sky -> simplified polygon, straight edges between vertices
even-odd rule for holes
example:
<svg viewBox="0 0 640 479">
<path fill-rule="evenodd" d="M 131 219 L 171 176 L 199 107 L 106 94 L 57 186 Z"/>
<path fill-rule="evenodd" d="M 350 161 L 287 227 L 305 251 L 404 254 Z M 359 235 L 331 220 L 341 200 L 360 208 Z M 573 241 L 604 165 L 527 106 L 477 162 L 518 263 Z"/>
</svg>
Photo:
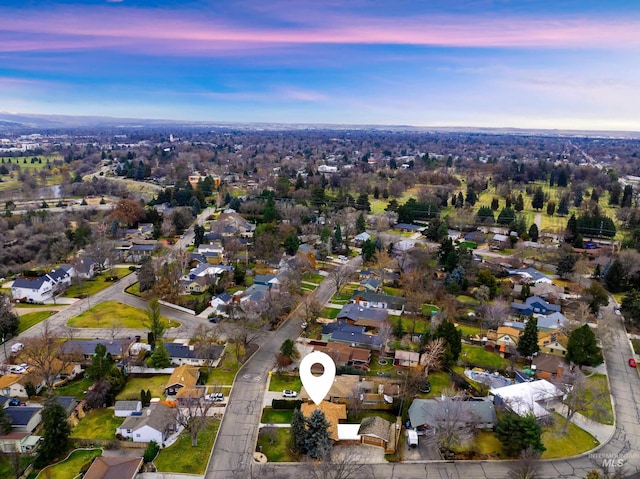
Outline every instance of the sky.
<svg viewBox="0 0 640 479">
<path fill-rule="evenodd" d="M 301 0 L 230 0 L 226 1 L 154 0 L 1 0 L 0 5 L 0 111 L 8 112 L 227 122 L 246 122 L 494 127 L 595 130 L 640 130 L 640 3 L 636 0 Z"/>
</svg>

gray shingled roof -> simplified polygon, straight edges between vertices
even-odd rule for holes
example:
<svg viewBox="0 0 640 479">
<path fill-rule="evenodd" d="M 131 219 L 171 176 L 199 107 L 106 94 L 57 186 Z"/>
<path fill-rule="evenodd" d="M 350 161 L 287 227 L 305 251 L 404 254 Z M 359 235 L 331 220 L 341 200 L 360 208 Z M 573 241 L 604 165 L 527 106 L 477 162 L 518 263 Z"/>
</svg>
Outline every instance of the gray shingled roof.
<svg viewBox="0 0 640 479">
<path fill-rule="evenodd" d="M 390 438 L 390 431 L 391 423 L 388 421 L 378 416 L 363 418 L 358 433 L 360 435 L 370 435 L 378 437 L 388 442 Z"/>
</svg>

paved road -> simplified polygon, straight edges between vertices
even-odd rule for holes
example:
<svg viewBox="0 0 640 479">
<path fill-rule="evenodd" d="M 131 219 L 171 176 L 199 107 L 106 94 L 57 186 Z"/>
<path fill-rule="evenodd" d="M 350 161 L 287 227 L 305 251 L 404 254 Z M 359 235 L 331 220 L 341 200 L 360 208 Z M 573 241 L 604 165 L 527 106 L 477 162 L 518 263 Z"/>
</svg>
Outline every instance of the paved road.
<svg viewBox="0 0 640 479">
<path fill-rule="evenodd" d="M 637 370 L 629 367 L 627 362 L 632 353 L 621 318 L 612 340 L 612 346 L 604 351 L 614 404 L 616 423 L 615 432 L 610 440 L 596 451 L 578 457 L 560 460 L 541 461 L 537 468 L 538 478 L 574 478 L 583 479 L 589 471 L 602 466 L 604 461 L 613 460 L 616 467 L 609 467 L 610 474 L 618 467 L 622 472 L 622 477 L 629 477 L 640 473 L 640 377 Z M 512 463 L 504 461 L 468 461 L 446 462 L 431 462 L 364 465 L 354 477 L 365 477 L 369 479 L 472 479 L 476 478 L 491 479 L 508 477 Z M 268 464 L 264 465 L 252 463 L 252 471 L 244 477 L 256 477 L 286 479 L 299 479 L 301 471 L 299 464 Z"/>
<path fill-rule="evenodd" d="M 267 334 L 261 338 L 260 348 L 239 372 L 236 378 L 211 456 L 205 477 L 209 479 L 220 478 L 248 478 L 252 472 L 253 454 L 257 438 L 268 374 L 275 364 L 275 356 L 284 340 L 288 338 L 295 339 L 301 334 L 302 310 L 301 307 L 292 313 L 287 321 L 278 330 Z M 326 303 L 336 291 L 330 279 L 326 278 L 311 295 L 320 304 Z M 361 262 L 361 257 L 349 260 L 349 265 L 344 267 L 357 267 Z"/>
</svg>

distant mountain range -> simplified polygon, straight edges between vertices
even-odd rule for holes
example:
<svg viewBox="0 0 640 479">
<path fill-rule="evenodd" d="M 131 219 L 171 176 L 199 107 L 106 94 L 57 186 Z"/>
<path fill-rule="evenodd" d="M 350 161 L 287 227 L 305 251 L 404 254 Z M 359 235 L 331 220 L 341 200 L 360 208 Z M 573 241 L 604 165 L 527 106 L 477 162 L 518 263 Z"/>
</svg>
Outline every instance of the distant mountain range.
<svg viewBox="0 0 640 479">
<path fill-rule="evenodd" d="M 344 124 L 322 124 L 248 123 L 213 121 L 194 121 L 123 118 L 92 116 L 29 114 L 4 112 L 0 111 L 0 132 L 16 131 L 33 133 L 45 130 L 88 129 L 114 128 L 119 129 L 170 128 L 186 129 L 191 128 L 228 128 L 244 130 L 380 130 L 388 131 L 443 132 L 481 134 L 549 136 L 619 138 L 640 139 L 640 132 L 628 131 L 615 131 L 539 129 L 472 127 L 425 127 L 405 125 L 366 125 Z"/>
</svg>

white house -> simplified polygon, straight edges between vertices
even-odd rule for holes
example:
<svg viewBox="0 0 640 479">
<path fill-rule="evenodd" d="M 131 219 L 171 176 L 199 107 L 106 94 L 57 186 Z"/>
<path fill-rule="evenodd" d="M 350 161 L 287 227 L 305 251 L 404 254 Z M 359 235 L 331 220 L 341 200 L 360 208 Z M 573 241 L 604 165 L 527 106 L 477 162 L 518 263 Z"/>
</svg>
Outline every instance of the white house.
<svg viewBox="0 0 640 479">
<path fill-rule="evenodd" d="M 550 414 L 550 409 L 559 403 L 564 394 L 563 392 L 550 382 L 543 379 L 538 381 L 519 383 L 498 388 L 493 388 L 489 391 L 489 395 L 494 397 L 494 403 L 505 406 L 516 414 L 523 416 L 532 413 L 538 418 L 546 416 Z"/>
<path fill-rule="evenodd" d="M 49 273 L 33 278 L 17 278 L 13 283 L 11 288 L 12 298 L 15 301 L 34 303 L 42 303 L 53 298 L 53 295 L 63 291 L 67 287 L 71 284 L 71 276 L 67 270 L 63 268 L 57 268 Z"/>
<path fill-rule="evenodd" d="M 114 415 L 117 417 L 127 417 L 135 414 L 136 413 L 141 413 L 142 409 L 142 405 L 141 401 L 131 400 L 121 400 L 115 402 L 114 409 Z"/>
<path fill-rule="evenodd" d="M 0 378 L 0 394 L 7 397 L 13 397 L 24 398 L 28 397 L 28 395 L 23 384 L 21 384 L 23 378 L 22 374 L 6 374 Z"/>
<path fill-rule="evenodd" d="M 123 438 L 132 440 L 134 442 L 140 442 L 147 443 L 153 440 L 162 445 L 167 438 L 177 430 L 177 422 L 173 410 L 162 404 L 158 404 L 148 409 L 141 416 L 130 416 L 125 419 L 121 426 L 116 429 L 116 434 Z"/>
</svg>

